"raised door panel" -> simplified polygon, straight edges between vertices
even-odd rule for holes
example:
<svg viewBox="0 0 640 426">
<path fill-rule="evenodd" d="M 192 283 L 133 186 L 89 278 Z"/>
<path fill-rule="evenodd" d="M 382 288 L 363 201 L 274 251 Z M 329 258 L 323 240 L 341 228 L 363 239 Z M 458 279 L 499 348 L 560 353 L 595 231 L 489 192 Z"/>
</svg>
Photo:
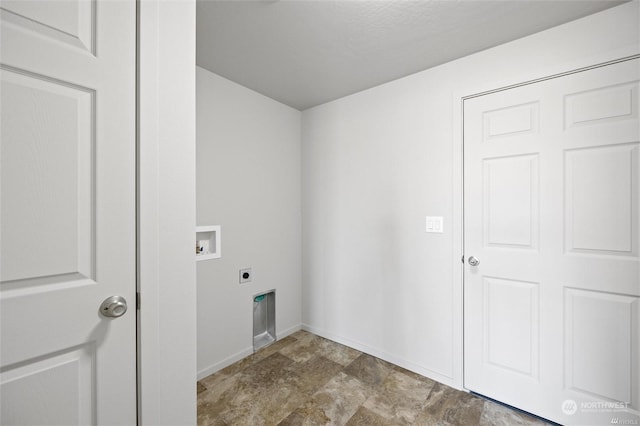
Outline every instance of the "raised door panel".
<svg viewBox="0 0 640 426">
<path fill-rule="evenodd" d="M 483 224 L 484 246 L 489 247 L 495 247 L 525 249 L 538 249 L 538 224 L 539 220 L 538 207 L 539 190 L 538 185 L 538 155 L 525 155 L 500 158 L 483 159 Z"/>
<path fill-rule="evenodd" d="M 484 360 L 490 366 L 508 370 L 535 380 L 538 380 L 539 328 L 539 299 L 537 283 L 500 279 L 486 276 L 483 280 L 483 328 Z"/>
<path fill-rule="evenodd" d="M 588 400 L 594 398 L 598 400 L 630 403 L 630 408 L 638 410 L 640 400 L 637 393 L 639 380 L 638 361 L 633 355 L 638 353 L 639 314 L 640 298 L 630 296 L 568 288 L 565 292 L 565 364 L 567 368 L 565 372 L 565 384 L 568 389 L 581 393 Z"/>
<path fill-rule="evenodd" d="M 50 0 L 35 0 L 25 1 L 3 0 L 0 9 L 1 19 L 7 23 L 31 32 L 38 34 L 43 37 L 70 45 L 95 54 L 96 6 L 95 0 L 81 0 L 58 2 L 54 2 Z"/>
<path fill-rule="evenodd" d="M 63 352 L 46 355 L 0 371 L 0 390 L 2 394 L 0 423 L 4 425 L 63 425 L 67 426 L 96 424 L 95 399 L 95 345 L 87 344 Z"/>
<path fill-rule="evenodd" d="M 563 121 L 562 144 L 569 148 L 582 148 L 638 142 L 638 130 L 640 126 L 640 65 L 635 61 L 628 61 L 616 65 L 614 70 L 607 67 L 593 70 L 586 74 L 580 73 L 565 85 L 559 85 L 558 89 L 562 94 Z"/>
<path fill-rule="evenodd" d="M 582 126 L 593 126 L 618 121 L 638 119 L 638 82 L 632 83 L 603 87 L 565 96 L 565 129 L 569 129 Z"/>
<path fill-rule="evenodd" d="M 516 137 L 520 137 L 538 133 L 539 119 L 539 102 L 532 102 L 524 104 L 511 106 L 485 112 L 482 114 L 483 120 L 483 139 L 485 142 L 498 140 L 503 138 Z"/>
<path fill-rule="evenodd" d="M 3 282 L 33 278 L 77 274 L 86 278 L 94 278 L 94 161 L 94 94 L 91 90 L 41 76 L 12 70 L 1 70 L 0 74 L 3 100 L 1 138 L 2 136 L 1 178 L 0 182 L 1 206 L 0 224 L 2 257 L 0 269 L 0 278 Z"/>
<path fill-rule="evenodd" d="M 638 166 L 640 158 L 640 148 L 637 143 L 570 150 L 565 153 L 565 251 L 584 254 L 600 254 L 638 257 L 638 214 L 639 191 Z"/>
</svg>

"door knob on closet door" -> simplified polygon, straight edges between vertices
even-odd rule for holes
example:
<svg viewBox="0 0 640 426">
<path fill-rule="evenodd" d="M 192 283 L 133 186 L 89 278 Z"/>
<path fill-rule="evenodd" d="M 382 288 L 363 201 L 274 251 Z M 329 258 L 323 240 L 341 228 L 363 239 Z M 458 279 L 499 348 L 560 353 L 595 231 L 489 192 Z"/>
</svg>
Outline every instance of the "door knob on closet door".
<svg viewBox="0 0 640 426">
<path fill-rule="evenodd" d="M 480 263 L 479 259 L 474 256 L 470 256 L 468 259 L 468 261 L 469 265 L 474 266 L 476 266 L 480 264 Z"/>
<path fill-rule="evenodd" d="M 100 312 L 103 316 L 113 318 L 117 318 L 125 314 L 127 310 L 127 303 L 124 297 L 120 296 L 111 296 L 103 301 L 100 307 Z"/>
</svg>

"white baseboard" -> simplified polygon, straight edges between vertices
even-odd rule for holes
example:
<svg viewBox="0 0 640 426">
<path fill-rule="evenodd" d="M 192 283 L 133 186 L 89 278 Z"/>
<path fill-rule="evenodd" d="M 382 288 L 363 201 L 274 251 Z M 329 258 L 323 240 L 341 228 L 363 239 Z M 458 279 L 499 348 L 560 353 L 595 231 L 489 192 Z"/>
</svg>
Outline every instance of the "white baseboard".
<svg viewBox="0 0 640 426">
<path fill-rule="evenodd" d="M 213 364 L 197 372 L 197 380 L 200 380 L 248 356 L 253 353 L 253 348 L 249 347 L 226 358 L 219 362 Z"/>
<path fill-rule="evenodd" d="M 253 347 L 249 347 L 226 358 L 219 362 L 213 364 L 197 372 L 197 380 L 200 380 L 219 371 L 224 368 L 252 354 L 253 352 Z M 276 334 L 278 340 L 286 337 L 302 329 L 301 323 L 296 325 Z"/>
<path fill-rule="evenodd" d="M 369 346 L 360 342 L 349 339 L 303 323 L 302 329 L 322 337 L 344 345 L 378 358 L 396 365 L 456 389 L 466 391 L 456 384 L 453 378 L 429 369 L 404 359 Z"/>
<path fill-rule="evenodd" d="M 302 324 L 298 324 L 285 330 L 280 332 L 277 332 L 277 338 L 278 340 L 286 337 L 302 329 Z"/>
</svg>

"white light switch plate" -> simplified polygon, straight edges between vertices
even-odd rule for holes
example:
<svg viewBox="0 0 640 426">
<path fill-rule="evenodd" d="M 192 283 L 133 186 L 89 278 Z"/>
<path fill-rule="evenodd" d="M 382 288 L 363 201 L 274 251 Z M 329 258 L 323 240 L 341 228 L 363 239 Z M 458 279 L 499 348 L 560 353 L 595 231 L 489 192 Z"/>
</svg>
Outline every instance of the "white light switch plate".
<svg viewBox="0 0 640 426">
<path fill-rule="evenodd" d="M 429 233 L 443 233 L 443 217 L 427 216 L 426 219 L 426 232 Z"/>
</svg>

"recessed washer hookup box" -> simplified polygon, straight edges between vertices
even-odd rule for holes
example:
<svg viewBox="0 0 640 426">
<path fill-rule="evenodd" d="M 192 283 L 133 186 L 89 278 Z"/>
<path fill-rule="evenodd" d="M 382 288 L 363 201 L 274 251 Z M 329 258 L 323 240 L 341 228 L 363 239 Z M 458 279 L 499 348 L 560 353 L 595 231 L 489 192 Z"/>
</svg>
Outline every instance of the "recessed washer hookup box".
<svg viewBox="0 0 640 426">
<path fill-rule="evenodd" d="M 253 296 L 253 346 L 254 352 L 272 343 L 276 340 L 275 321 L 275 289 L 271 291 Z"/>
</svg>

